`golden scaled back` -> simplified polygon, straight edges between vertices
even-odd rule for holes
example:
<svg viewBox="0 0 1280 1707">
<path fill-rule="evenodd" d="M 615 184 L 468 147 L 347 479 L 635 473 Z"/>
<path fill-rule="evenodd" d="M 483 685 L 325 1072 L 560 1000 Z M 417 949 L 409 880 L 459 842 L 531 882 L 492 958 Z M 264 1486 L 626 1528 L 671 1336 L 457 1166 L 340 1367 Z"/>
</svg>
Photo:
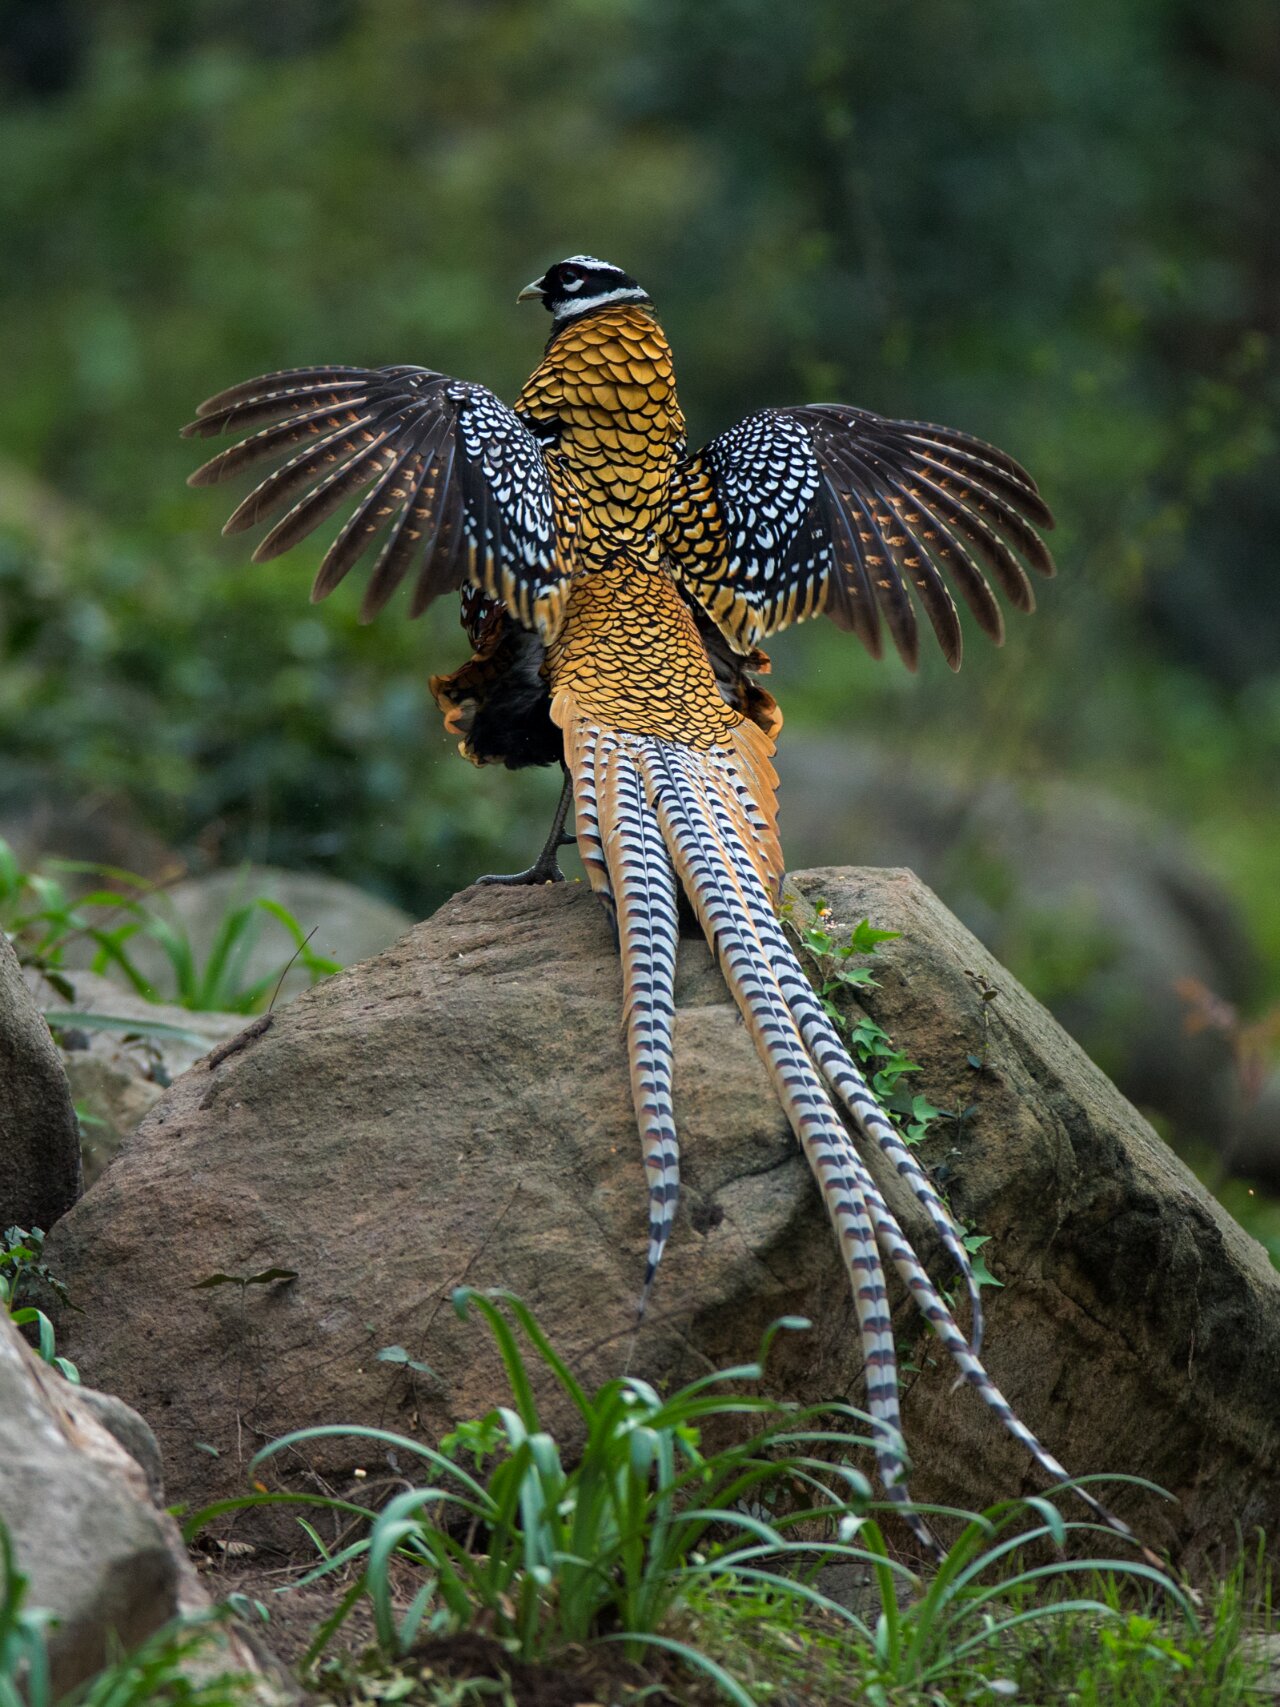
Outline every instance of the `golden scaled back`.
<svg viewBox="0 0 1280 1707">
<path fill-rule="evenodd" d="M 650 735 L 701 750 L 727 740 L 744 718 L 723 699 L 696 626 L 668 573 L 658 564 L 648 565 L 628 552 L 618 550 L 603 564 L 573 581 L 564 625 L 548 651 L 546 670 L 554 699 L 567 695 L 581 715 L 600 725 L 640 735 Z"/>
</svg>

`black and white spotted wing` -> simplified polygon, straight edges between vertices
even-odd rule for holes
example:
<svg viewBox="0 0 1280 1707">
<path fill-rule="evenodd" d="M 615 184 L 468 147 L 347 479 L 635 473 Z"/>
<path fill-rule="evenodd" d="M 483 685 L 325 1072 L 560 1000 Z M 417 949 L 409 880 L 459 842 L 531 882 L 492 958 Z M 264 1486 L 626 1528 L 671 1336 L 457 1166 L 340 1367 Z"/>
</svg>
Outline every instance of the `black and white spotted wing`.
<svg viewBox="0 0 1280 1707">
<path fill-rule="evenodd" d="M 1003 615 L 987 577 L 988 571 L 1016 608 L 1030 612 L 1035 602 L 1026 567 L 1051 576 L 1054 563 L 1035 529 L 1050 529 L 1054 522 L 1029 474 L 1001 450 L 968 435 L 929 423 L 889 420 L 848 405 L 813 405 L 754 413 L 712 441 L 678 471 L 672 505 L 671 561 L 678 575 L 736 644 L 747 650 L 772 632 L 822 612 L 859 637 L 874 656 L 881 656 L 883 623 L 909 667 L 915 668 L 919 647 L 913 590 L 952 668 L 959 668 L 963 638 L 951 588 L 957 590 L 984 630 L 998 645 L 1004 638 Z"/>
<path fill-rule="evenodd" d="M 316 367 L 272 374 L 232 387 L 204 403 L 183 436 L 211 437 L 252 428 L 251 434 L 194 472 L 189 484 L 210 485 L 277 463 L 235 511 L 223 531 L 231 534 L 278 517 L 253 554 L 257 562 L 280 556 L 350 500 L 359 498 L 321 564 L 311 596 L 326 597 L 365 554 L 376 553 L 360 614 L 370 621 L 412 572 L 411 616 L 419 615 L 436 595 L 470 582 L 504 603 L 519 621 L 549 638 L 558 625 L 567 584 L 557 551 L 551 485 L 538 443 L 515 412 L 484 387 L 411 365 L 380 368 Z"/>
</svg>

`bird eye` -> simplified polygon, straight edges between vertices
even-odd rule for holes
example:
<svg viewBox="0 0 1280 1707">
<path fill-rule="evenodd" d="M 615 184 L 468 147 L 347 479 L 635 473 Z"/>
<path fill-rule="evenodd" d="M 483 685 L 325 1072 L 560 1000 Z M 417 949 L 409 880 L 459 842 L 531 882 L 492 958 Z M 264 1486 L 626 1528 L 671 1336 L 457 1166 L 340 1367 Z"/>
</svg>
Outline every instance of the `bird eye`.
<svg viewBox="0 0 1280 1707">
<path fill-rule="evenodd" d="M 583 275 L 578 270 L 570 268 L 563 271 L 562 276 L 562 284 L 564 289 L 568 291 L 576 291 L 581 288 L 584 281 Z"/>
</svg>

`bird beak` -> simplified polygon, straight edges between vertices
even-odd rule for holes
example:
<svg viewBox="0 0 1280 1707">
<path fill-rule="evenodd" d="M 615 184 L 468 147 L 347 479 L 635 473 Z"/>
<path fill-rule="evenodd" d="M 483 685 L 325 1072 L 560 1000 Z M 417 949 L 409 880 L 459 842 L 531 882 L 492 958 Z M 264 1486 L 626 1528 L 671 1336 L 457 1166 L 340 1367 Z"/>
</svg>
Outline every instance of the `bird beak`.
<svg viewBox="0 0 1280 1707">
<path fill-rule="evenodd" d="M 524 287 L 520 292 L 516 300 L 520 302 L 531 300 L 542 300 L 542 293 L 543 279 L 539 278 Z"/>
</svg>

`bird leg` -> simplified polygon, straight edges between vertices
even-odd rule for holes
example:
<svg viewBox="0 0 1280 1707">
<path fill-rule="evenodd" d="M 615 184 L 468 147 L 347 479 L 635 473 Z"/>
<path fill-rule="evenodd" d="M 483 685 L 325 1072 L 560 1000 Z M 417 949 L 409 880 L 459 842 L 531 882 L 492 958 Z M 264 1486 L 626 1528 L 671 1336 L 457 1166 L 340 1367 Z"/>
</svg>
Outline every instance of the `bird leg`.
<svg viewBox="0 0 1280 1707">
<path fill-rule="evenodd" d="M 478 885 L 492 885 L 515 886 L 565 882 L 565 878 L 557 863 L 556 855 L 560 847 L 575 844 L 576 836 L 565 833 L 564 827 L 573 796 L 572 781 L 566 769 L 561 793 L 548 837 L 534 864 L 525 870 L 511 874 L 493 874 L 481 876 L 475 880 Z"/>
</svg>

